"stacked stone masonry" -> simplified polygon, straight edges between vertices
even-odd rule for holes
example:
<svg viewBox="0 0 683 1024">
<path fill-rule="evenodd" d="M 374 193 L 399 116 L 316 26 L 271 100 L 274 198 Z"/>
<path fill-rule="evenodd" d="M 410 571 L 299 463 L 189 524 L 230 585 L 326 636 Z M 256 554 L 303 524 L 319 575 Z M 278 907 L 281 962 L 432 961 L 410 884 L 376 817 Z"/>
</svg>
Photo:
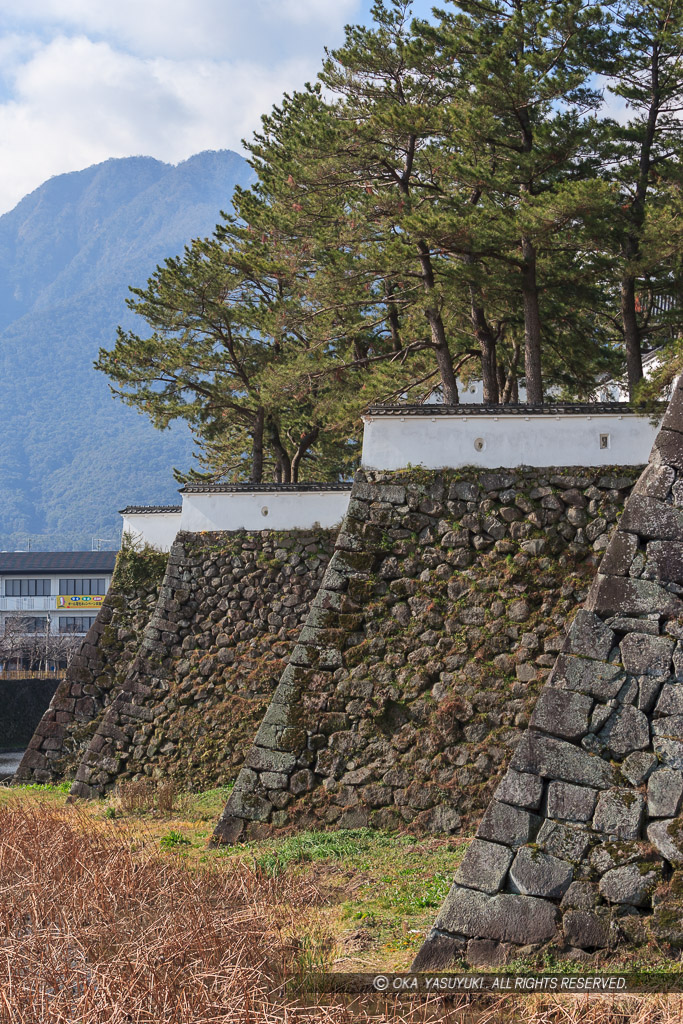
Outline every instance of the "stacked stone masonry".
<svg viewBox="0 0 683 1024">
<path fill-rule="evenodd" d="M 534 710 L 528 728 L 481 821 L 434 926 L 414 964 L 415 970 L 440 968 L 466 959 L 475 963 L 503 961 L 519 948 L 551 943 L 570 952 L 613 948 L 622 943 L 683 947 L 683 720 L 683 392 L 679 381 L 645 470 L 634 488 L 601 563 L 584 608 L 577 615 Z"/>
<path fill-rule="evenodd" d="M 416 832 L 455 832 L 477 822 L 528 723 L 536 698 L 562 646 L 568 621 L 585 598 L 610 533 L 639 474 L 639 469 L 521 469 L 511 470 L 360 472 L 355 481 L 348 510 L 327 572 L 216 830 L 215 842 L 229 842 L 284 827 L 407 827 Z"/>
<path fill-rule="evenodd" d="M 155 607 L 167 557 L 148 550 L 139 552 L 125 548 L 118 557 L 111 585 L 94 622 L 68 667 L 65 678 L 58 686 L 51 702 L 35 731 L 15 776 L 17 781 L 50 782 L 73 777 L 83 754 L 96 730 L 103 715 L 120 690 L 128 669 L 136 656 L 143 632 Z"/>
<path fill-rule="evenodd" d="M 186 787 L 198 790 L 232 782 L 270 698 L 323 576 L 332 550 L 333 533 L 322 531 L 179 533 L 168 557 L 165 575 L 151 619 L 146 626 L 140 647 L 116 697 L 103 716 L 81 760 L 71 792 L 77 796 L 102 795 L 116 783 L 140 777 L 174 779 Z"/>
</svg>

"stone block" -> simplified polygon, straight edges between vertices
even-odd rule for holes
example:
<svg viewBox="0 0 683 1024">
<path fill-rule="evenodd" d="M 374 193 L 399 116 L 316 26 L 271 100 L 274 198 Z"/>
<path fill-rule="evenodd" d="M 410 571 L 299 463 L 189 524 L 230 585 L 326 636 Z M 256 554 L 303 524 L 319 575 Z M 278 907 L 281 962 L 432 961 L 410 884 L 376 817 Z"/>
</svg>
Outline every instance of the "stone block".
<svg viewBox="0 0 683 1024">
<path fill-rule="evenodd" d="M 479 475 L 479 481 L 485 491 L 497 491 L 514 486 L 516 482 L 516 478 L 512 473 L 496 472 L 486 472 Z"/>
<path fill-rule="evenodd" d="M 510 869 L 510 882 L 512 887 L 523 895 L 557 899 L 562 897 L 573 879 L 573 867 L 569 862 L 528 847 L 523 847 L 517 853 Z"/>
<path fill-rule="evenodd" d="M 639 689 L 638 693 L 637 706 L 639 710 L 648 713 L 652 711 L 660 692 L 662 683 L 653 677 L 639 677 L 638 684 Z"/>
<path fill-rule="evenodd" d="M 599 883 L 599 893 L 609 902 L 615 904 L 625 904 L 641 907 L 650 906 L 653 892 L 661 880 L 661 868 L 651 863 L 641 861 L 610 870 L 604 874 Z"/>
<path fill-rule="evenodd" d="M 267 822 L 272 811 L 272 804 L 265 798 L 250 792 L 238 792 L 233 790 L 228 802 L 226 809 L 232 816 L 253 821 Z"/>
<path fill-rule="evenodd" d="M 599 660 L 606 660 L 615 642 L 615 632 L 601 621 L 595 614 L 584 609 L 580 609 L 577 613 L 571 626 L 563 648 L 565 652 Z"/>
<path fill-rule="evenodd" d="M 590 846 L 590 834 L 584 829 L 580 827 L 566 824 L 561 824 L 546 818 L 537 835 L 537 845 L 547 853 L 562 860 L 578 863 L 583 859 Z"/>
<path fill-rule="evenodd" d="M 287 773 L 293 770 L 296 764 L 296 757 L 291 753 L 267 749 L 255 746 L 250 751 L 245 761 L 246 766 L 257 771 L 274 772 L 283 772 Z"/>
<path fill-rule="evenodd" d="M 585 608 L 602 616 L 617 615 L 640 615 L 654 613 L 675 617 L 683 612 L 683 602 L 678 598 L 654 582 L 638 579 L 629 579 L 616 576 L 606 576 L 598 573 L 587 598 Z"/>
<path fill-rule="evenodd" d="M 666 860 L 676 867 L 683 866 L 683 832 L 680 819 L 662 820 L 651 823 L 647 829 L 647 837 L 649 841 Z"/>
<path fill-rule="evenodd" d="M 674 641 L 664 637 L 655 636 L 634 632 L 625 636 L 621 642 L 620 647 L 623 664 L 626 671 L 632 675 L 641 676 L 647 675 L 659 677 L 669 675 L 674 647 Z"/>
<path fill-rule="evenodd" d="M 606 575 L 627 577 L 635 555 L 638 549 L 638 539 L 635 534 L 615 531 L 611 537 L 600 564 L 600 572 Z"/>
<path fill-rule="evenodd" d="M 521 773 L 510 768 L 501 781 L 495 793 L 495 799 L 502 802 L 537 811 L 540 805 L 543 791 L 543 783 L 541 778 L 536 775 Z"/>
<path fill-rule="evenodd" d="M 120 702 L 117 706 L 120 715 L 124 715 L 134 720 L 150 722 L 154 721 L 154 710 L 148 707 L 124 702 Z"/>
<path fill-rule="evenodd" d="M 683 393 L 678 388 L 674 388 L 671 398 L 661 424 L 661 428 L 678 432 L 683 434 Z M 683 448 L 683 438 L 681 438 L 679 442 Z"/>
<path fill-rule="evenodd" d="M 504 965 L 509 961 L 511 953 L 511 945 L 487 939 L 470 939 L 467 944 L 466 951 L 466 960 L 471 966 L 492 967 Z"/>
<path fill-rule="evenodd" d="M 644 809 L 644 799 L 640 793 L 630 789 L 616 788 L 600 793 L 593 821 L 593 828 L 597 831 L 614 837 L 621 840 L 634 840 L 639 838 Z"/>
<path fill-rule="evenodd" d="M 657 737 L 661 737 L 678 741 L 683 741 L 683 715 L 679 714 L 658 718 L 653 721 L 652 728 L 653 735 Z"/>
<path fill-rule="evenodd" d="M 629 704 L 626 704 L 616 709 L 610 716 L 599 735 L 607 750 L 617 758 L 623 757 L 636 750 L 641 750 L 650 745 L 650 734 L 649 723 L 646 715 Z"/>
<path fill-rule="evenodd" d="M 288 780 L 288 776 L 282 773 L 268 772 L 263 772 L 260 777 L 260 782 L 263 787 L 269 790 L 282 790 L 287 788 Z"/>
<path fill-rule="evenodd" d="M 531 727 L 568 739 L 579 739 L 588 732 L 593 701 L 592 699 L 578 692 L 546 686 L 540 694 L 530 721 Z"/>
<path fill-rule="evenodd" d="M 652 541 L 647 546 L 647 558 L 645 571 L 647 578 L 680 584 L 683 584 L 683 548 L 680 543 L 665 541 Z"/>
<path fill-rule="evenodd" d="M 550 818 L 568 821 L 585 822 L 591 820 L 595 808 L 598 791 L 590 788 L 578 786 L 564 782 L 554 781 L 549 784 L 547 798 L 547 813 Z"/>
<path fill-rule="evenodd" d="M 563 919 L 563 931 L 565 940 L 568 945 L 582 949 L 601 949 L 607 947 L 609 943 L 609 918 L 593 912 L 577 910 L 565 912 Z"/>
<path fill-rule="evenodd" d="M 309 791 L 315 786 L 315 776 L 309 769 L 300 769 L 291 776 L 289 787 L 290 791 L 295 795 L 300 795 Z M 263 777 L 260 781 L 263 783 Z"/>
<path fill-rule="evenodd" d="M 474 481 L 453 481 L 450 485 L 448 495 L 449 500 L 473 501 L 477 501 L 479 497 L 479 485 Z"/>
<path fill-rule="evenodd" d="M 623 616 L 613 616 L 607 619 L 607 623 L 617 632 L 625 633 L 638 632 L 656 636 L 660 634 L 658 618 L 653 620 Z"/>
<path fill-rule="evenodd" d="M 616 769 L 604 760 L 581 749 L 566 741 L 547 736 L 529 729 L 523 736 L 511 761 L 511 767 L 518 772 L 528 772 L 549 778 L 583 785 L 598 789 L 608 789 L 616 779 Z"/>
<path fill-rule="evenodd" d="M 557 930 L 558 911 L 554 905 L 540 898 L 509 894 L 500 894 L 493 896 L 465 888 L 453 886 L 434 924 L 437 930 L 474 938 L 511 942 L 521 945 L 529 943 L 543 942 L 553 938 Z"/>
<path fill-rule="evenodd" d="M 677 739 L 668 738 L 666 735 L 657 735 L 657 727 L 661 721 L 671 721 L 667 720 L 660 720 L 653 723 L 653 747 L 659 759 L 665 766 L 676 769 L 683 770 L 683 742 Z"/>
<path fill-rule="evenodd" d="M 661 690 L 655 709 L 655 716 L 674 716 L 683 715 L 683 684 L 679 683 L 665 683 Z"/>
<path fill-rule="evenodd" d="M 465 941 L 441 934 L 432 929 L 418 952 L 410 968 L 412 972 L 435 971 L 451 968 L 462 959 L 465 949 Z"/>
<path fill-rule="evenodd" d="M 564 654 L 560 654 L 557 659 L 551 677 L 553 686 L 578 692 L 605 701 L 616 697 L 623 684 L 624 674 L 620 666 Z"/>
<path fill-rule="evenodd" d="M 568 888 L 560 904 L 562 910 L 580 910 L 589 911 L 594 909 L 601 901 L 597 888 L 594 883 L 582 881 L 573 881 Z"/>
<path fill-rule="evenodd" d="M 667 497 L 675 480 L 676 473 L 672 467 L 650 462 L 645 468 L 632 490 L 631 494 L 644 495 L 662 500 Z"/>
<path fill-rule="evenodd" d="M 526 810 L 492 800 L 487 809 L 480 823 L 477 833 L 478 838 L 501 843 L 514 848 L 532 841 L 541 823 L 541 819 Z"/>
<path fill-rule="evenodd" d="M 638 751 L 629 755 L 620 766 L 621 772 L 630 783 L 635 786 L 641 785 L 648 777 L 658 763 L 656 755 L 650 752 L 644 751 Z"/>
<path fill-rule="evenodd" d="M 650 818 L 672 818 L 677 815 L 683 801 L 683 773 L 669 768 L 662 768 L 652 773 L 649 778 L 647 788 L 647 808 Z"/>
<path fill-rule="evenodd" d="M 679 541 L 683 540 L 683 512 L 655 498 L 640 494 L 636 494 L 631 496 L 627 502 L 619 523 L 619 531 L 629 531 L 650 539 L 669 540 Z M 683 453 L 683 445 L 680 446 Z"/>
<path fill-rule="evenodd" d="M 498 892 L 502 887 L 513 857 L 512 851 L 506 846 L 475 838 L 468 847 L 465 856 L 456 873 L 455 880 L 458 884 L 492 894 Z"/>
</svg>

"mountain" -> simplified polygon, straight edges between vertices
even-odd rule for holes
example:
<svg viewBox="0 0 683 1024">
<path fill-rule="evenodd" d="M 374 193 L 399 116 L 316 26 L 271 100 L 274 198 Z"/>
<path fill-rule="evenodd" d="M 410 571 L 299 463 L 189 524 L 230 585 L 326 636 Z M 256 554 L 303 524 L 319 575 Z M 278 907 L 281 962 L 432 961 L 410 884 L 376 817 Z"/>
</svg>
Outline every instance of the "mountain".
<svg viewBox="0 0 683 1024">
<path fill-rule="evenodd" d="M 194 238 L 209 235 L 229 203 L 235 185 L 248 186 L 254 175 L 243 157 L 229 151 L 203 152 L 175 166 L 147 157 L 112 159 L 86 169 L 50 179 L 0 218 L 0 422 L 5 424 L 0 436 L 0 549 L 30 546 L 37 549 L 90 547 L 92 537 L 116 539 L 121 530 L 117 509 L 132 503 L 174 503 L 179 501 L 171 469 L 190 465 L 192 443 L 187 429 L 179 424 L 164 432 L 155 431 L 146 419 L 111 396 L 106 379 L 92 367 L 99 348 L 112 345 L 117 325 L 134 326 L 136 319 L 125 306 L 129 286 L 143 286 L 158 263 L 179 252 Z"/>
</svg>

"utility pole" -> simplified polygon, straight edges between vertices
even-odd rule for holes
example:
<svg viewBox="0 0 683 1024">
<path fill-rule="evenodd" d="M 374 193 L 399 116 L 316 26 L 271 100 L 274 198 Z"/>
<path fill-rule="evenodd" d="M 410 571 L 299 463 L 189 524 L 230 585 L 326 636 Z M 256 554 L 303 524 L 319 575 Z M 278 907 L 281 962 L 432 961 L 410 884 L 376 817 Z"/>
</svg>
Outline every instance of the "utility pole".
<svg viewBox="0 0 683 1024">
<path fill-rule="evenodd" d="M 45 653 L 45 672 L 47 676 L 49 669 L 48 663 L 49 649 L 49 644 L 51 625 L 51 616 L 49 610 L 46 617 L 46 630 Z"/>
</svg>

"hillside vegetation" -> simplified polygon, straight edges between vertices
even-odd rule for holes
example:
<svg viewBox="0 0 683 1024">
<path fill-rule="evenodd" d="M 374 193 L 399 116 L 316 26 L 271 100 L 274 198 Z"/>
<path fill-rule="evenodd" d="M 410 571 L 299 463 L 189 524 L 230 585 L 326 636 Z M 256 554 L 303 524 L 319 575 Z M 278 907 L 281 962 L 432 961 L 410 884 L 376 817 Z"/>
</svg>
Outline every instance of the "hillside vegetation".
<svg viewBox="0 0 683 1024">
<path fill-rule="evenodd" d="M 177 502 L 172 468 L 190 463 L 191 440 L 184 425 L 160 434 L 146 419 L 112 399 L 105 378 L 92 367 L 99 347 L 113 341 L 117 325 L 133 319 L 125 305 L 129 285 L 143 284 L 160 259 L 182 250 L 193 238 L 210 233 L 237 185 L 251 181 L 251 170 L 241 156 L 229 151 L 201 153 L 174 167 L 149 157 L 113 159 L 78 172 L 53 177 L 0 219 L 0 412 L 5 428 L 0 443 L 0 548 L 26 548 L 29 535 L 33 549 L 89 547 L 92 536 L 116 539 L 121 524 L 116 510 L 128 503 Z"/>
</svg>

